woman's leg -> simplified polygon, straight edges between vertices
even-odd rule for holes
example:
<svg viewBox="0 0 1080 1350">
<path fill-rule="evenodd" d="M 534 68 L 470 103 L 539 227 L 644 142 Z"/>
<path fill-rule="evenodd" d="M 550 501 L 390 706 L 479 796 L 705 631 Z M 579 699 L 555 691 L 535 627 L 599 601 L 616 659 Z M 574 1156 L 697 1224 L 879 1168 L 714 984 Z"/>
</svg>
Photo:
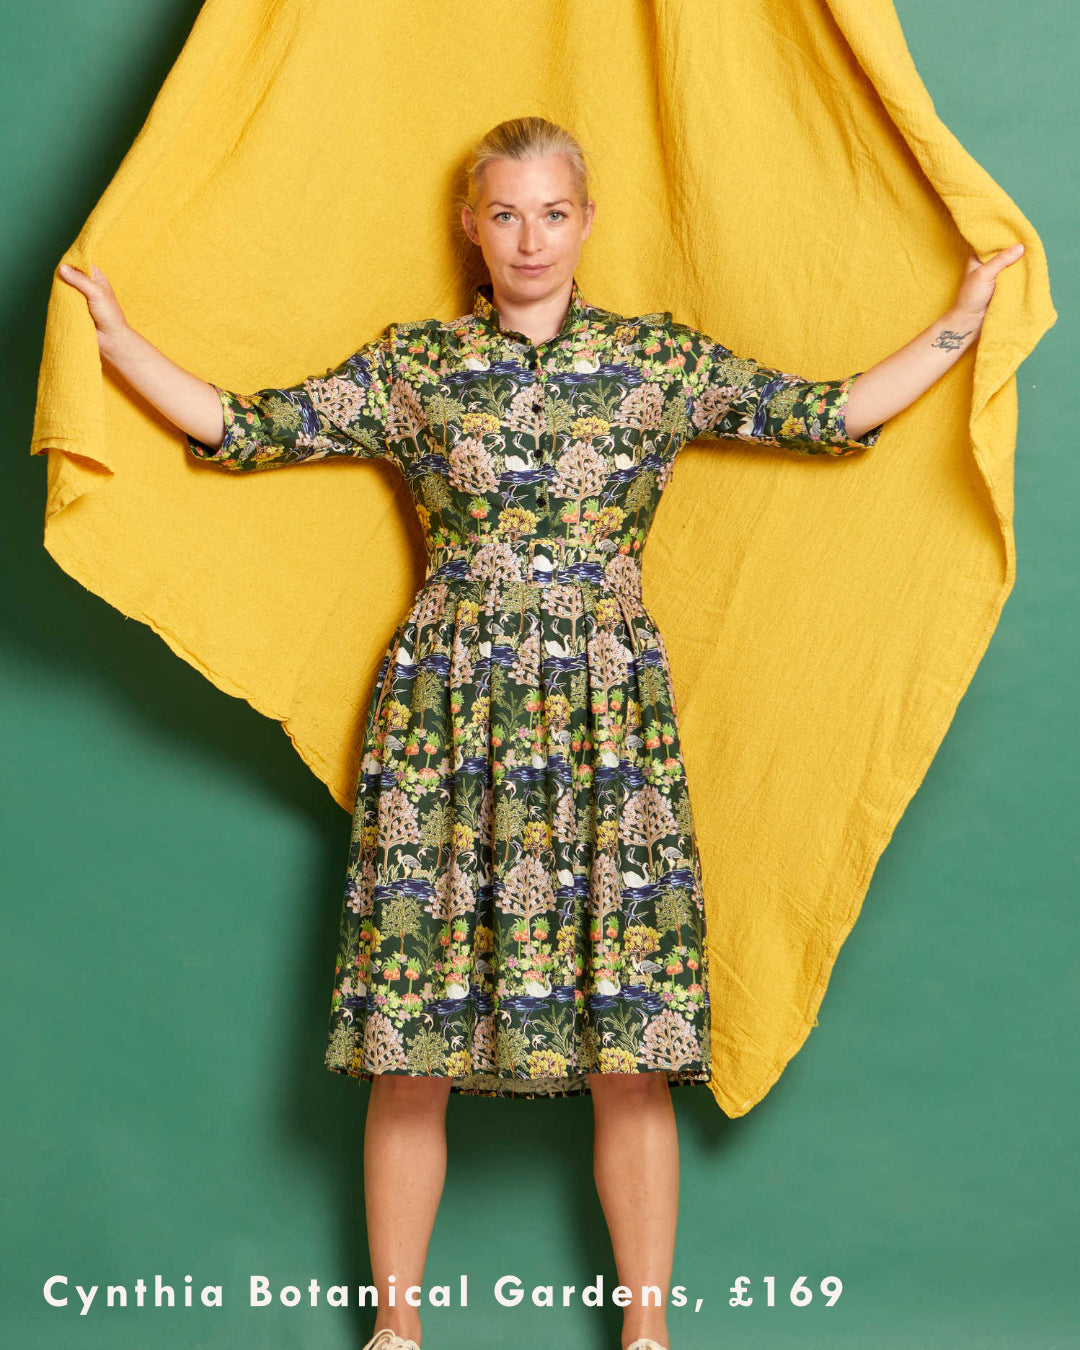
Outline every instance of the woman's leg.
<svg viewBox="0 0 1080 1350">
<path fill-rule="evenodd" d="M 672 1271 L 678 1207 L 679 1171 L 677 1129 L 667 1076 L 663 1073 L 589 1075 L 594 1107 L 594 1178 L 610 1234 L 619 1283 L 633 1290 L 633 1301 L 624 1311 L 622 1343 L 624 1348 L 640 1337 L 649 1337 L 668 1347 L 666 1306 Z M 642 1306 L 642 1286 L 656 1285 L 661 1291 L 661 1306 Z"/>
<path fill-rule="evenodd" d="M 450 1079 L 378 1073 L 373 1077 L 364 1130 L 364 1178 L 367 1227 L 373 1282 L 378 1290 L 379 1306 L 374 1330 L 389 1327 L 398 1335 L 420 1341 L 420 1309 L 405 1303 L 404 1292 L 411 1285 L 421 1285 L 429 1242 L 447 1171 L 445 1121 Z M 389 1275 L 396 1276 L 396 1307 L 388 1306 Z"/>
</svg>

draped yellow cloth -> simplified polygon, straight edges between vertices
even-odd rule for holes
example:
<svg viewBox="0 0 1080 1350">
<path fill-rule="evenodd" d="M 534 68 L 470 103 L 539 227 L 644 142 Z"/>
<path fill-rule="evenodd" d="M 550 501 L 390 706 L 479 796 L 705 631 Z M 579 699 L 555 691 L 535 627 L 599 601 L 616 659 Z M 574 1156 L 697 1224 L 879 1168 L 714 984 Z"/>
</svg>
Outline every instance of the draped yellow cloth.
<svg viewBox="0 0 1080 1350">
<path fill-rule="evenodd" d="M 1016 421 L 1015 369 L 1054 320 L 1044 253 L 1030 222 L 938 120 L 888 0 L 516 0 L 510 23 L 486 0 L 375 5 L 326 0 L 208 0 L 129 153 L 65 259 L 109 274 L 132 325 L 187 369 L 235 391 L 287 385 L 330 368 L 393 322 L 467 313 L 478 273 L 463 264 L 453 236 L 458 171 L 468 144 L 500 119 L 538 112 L 574 129 L 592 157 L 597 219 L 576 274 L 591 303 L 629 315 L 662 310 L 774 368 L 827 380 L 868 368 L 940 315 L 954 297 L 966 256 L 1024 241 L 1027 255 L 1002 275 L 977 347 L 885 430 L 876 448 L 838 460 L 729 441 L 700 441 L 682 451 L 644 555 L 644 596 L 669 649 L 705 879 L 713 1024 L 713 1096 L 728 1116 L 743 1115 L 765 1095 L 813 1027 L 835 957 L 857 916 L 876 861 L 943 737 L 1013 585 L 1012 468 Z M 217 686 L 281 722 L 302 758 L 346 811 L 352 809 L 365 707 L 379 657 L 425 573 L 420 531 L 403 479 L 384 461 L 315 462 L 251 476 L 224 473 L 187 456 L 182 435 L 102 368 L 84 298 L 57 279 L 50 300 L 32 452 L 49 455 L 45 547 L 65 571 L 125 614 L 143 621 Z"/>
</svg>

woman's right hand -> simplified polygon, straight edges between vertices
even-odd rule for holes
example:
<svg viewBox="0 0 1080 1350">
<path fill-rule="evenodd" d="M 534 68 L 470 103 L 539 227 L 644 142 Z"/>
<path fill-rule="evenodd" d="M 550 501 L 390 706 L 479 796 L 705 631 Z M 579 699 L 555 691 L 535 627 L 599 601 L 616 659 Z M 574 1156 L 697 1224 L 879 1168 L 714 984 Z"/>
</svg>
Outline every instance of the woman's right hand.
<svg viewBox="0 0 1080 1350">
<path fill-rule="evenodd" d="M 171 422 L 212 449 L 222 445 L 225 433 L 222 404 L 216 387 L 179 366 L 128 324 L 107 276 L 95 264 L 89 276 L 69 264 L 60 264 L 58 275 L 85 296 L 95 326 L 100 353 L 124 379 Z"/>
<path fill-rule="evenodd" d="M 96 327 L 99 346 L 104 353 L 123 338 L 129 326 L 107 275 L 95 264 L 89 276 L 70 264 L 62 263 L 57 271 L 60 277 L 84 295 Z"/>
</svg>

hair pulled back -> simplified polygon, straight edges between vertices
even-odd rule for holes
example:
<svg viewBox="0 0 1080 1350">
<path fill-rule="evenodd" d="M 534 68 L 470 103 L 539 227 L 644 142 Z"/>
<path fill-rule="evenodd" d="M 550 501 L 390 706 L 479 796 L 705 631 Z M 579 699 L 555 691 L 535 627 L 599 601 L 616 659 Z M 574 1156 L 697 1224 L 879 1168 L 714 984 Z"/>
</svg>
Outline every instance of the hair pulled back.
<svg viewBox="0 0 1080 1350">
<path fill-rule="evenodd" d="M 580 205 L 584 208 L 588 201 L 588 168 L 584 152 L 576 137 L 567 129 L 542 117 L 530 116 L 503 121 L 487 132 L 472 148 L 467 159 L 465 171 L 466 194 L 464 202 L 473 212 L 477 212 L 484 171 L 491 162 L 503 158 L 517 160 L 539 159 L 554 153 L 565 154 L 569 162 Z"/>
</svg>

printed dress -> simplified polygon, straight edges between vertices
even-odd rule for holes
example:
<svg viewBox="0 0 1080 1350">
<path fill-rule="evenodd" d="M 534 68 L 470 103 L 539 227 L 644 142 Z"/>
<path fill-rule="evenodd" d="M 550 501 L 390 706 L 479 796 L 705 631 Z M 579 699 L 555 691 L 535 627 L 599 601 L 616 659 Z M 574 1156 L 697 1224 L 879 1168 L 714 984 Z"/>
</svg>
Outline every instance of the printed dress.
<svg viewBox="0 0 1080 1350">
<path fill-rule="evenodd" d="M 665 642 L 642 602 L 640 556 L 679 448 L 699 436 L 729 437 L 838 456 L 875 444 L 880 427 L 856 441 L 846 434 L 844 409 L 854 378 L 817 384 L 759 365 L 662 312 L 629 318 L 589 305 L 575 282 L 561 331 L 543 344 L 502 327 L 489 284 L 477 288 L 472 312 L 456 320 L 398 323 L 322 377 L 245 396 L 219 388 L 227 435 L 216 452 L 189 436 L 190 452 L 232 470 L 257 470 L 336 456 L 388 458 L 406 478 L 427 540 L 427 576 L 388 645 L 370 695 L 355 802 L 325 1061 L 330 1070 L 366 1080 L 377 1073 L 447 1076 L 453 1091 L 492 1096 L 570 1095 L 589 1091 L 588 1073 L 664 1072 L 672 1084 L 703 1082 L 710 1077 L 710 1003 L 702 878 Z"/>
</svg>

